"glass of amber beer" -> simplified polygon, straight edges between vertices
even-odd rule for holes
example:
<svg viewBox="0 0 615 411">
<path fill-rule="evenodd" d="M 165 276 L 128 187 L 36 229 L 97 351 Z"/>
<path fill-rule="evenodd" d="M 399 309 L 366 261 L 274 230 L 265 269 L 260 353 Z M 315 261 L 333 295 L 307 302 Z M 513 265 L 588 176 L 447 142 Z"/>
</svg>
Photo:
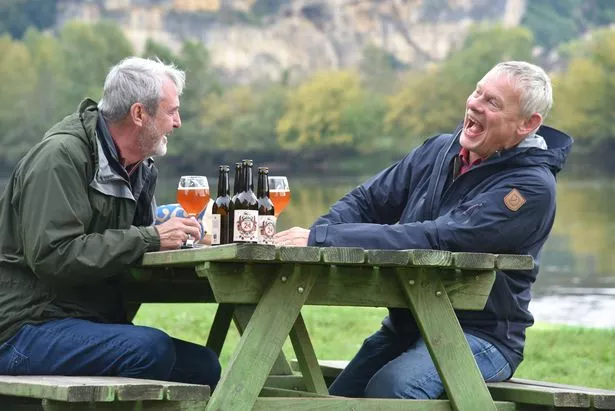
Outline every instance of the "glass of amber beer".
<svg viewBox="0 0 615 411">
<path fill-rule="evenodd" d="M 200 213 L 205 209 L 210 199 L 210 191 L 207 178 L 204 176 L 181 176 L 179 182 L 177 192 L 177 201 L 181 206 L 189 217 L 193 217 L 197 218 Z M 187 247 L 194 247 L 194 241 L 189 235 L 189 237 L 185 245 Z"/>
<path fill-rule="evenodd" d="M 278 217 L 281 212 L 287 207 L 291 199 L 291 194 L 287 178 L 286 176 L 270 176 L 268 177 L 270 192 L 270 198 L 274 205 L 274 209 L 275 217 Z"/>
</svg>

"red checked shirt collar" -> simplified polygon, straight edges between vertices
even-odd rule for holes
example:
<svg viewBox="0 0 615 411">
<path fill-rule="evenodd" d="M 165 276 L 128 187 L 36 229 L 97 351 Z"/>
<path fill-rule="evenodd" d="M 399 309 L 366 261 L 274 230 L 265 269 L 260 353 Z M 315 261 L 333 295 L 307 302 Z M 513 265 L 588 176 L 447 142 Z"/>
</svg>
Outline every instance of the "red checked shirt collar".
<svg viewBox="0 0 615 411">
<path fill-rule="evenodd" d="M 460 151 L 459 155 L 461 162 L 460 175 L 465 173 L 466 172 L 472 167 L 481 163 L 483 161 L 480 158 L 470 163 L 469 156 L 469 151 L 464 147 L 462 147 Z"/>
</svg>

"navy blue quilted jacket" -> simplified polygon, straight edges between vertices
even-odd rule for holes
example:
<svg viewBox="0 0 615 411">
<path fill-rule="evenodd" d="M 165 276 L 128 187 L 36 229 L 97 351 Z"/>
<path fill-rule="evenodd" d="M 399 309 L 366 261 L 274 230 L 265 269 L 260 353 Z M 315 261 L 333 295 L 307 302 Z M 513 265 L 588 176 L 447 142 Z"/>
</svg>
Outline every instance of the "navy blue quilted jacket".
<svg viewBox="0 0 615 411">
<path fill-rule="evenodd" d="M 317 220 L 310 229 L 309 246 L 353 246 L 368 249 L 431 249 L 468 252 L 531 254 L 536 262 L 534 270 L 499 271 L 485 309 L 481 311 L 456 311 L 463 330 L 489 341 L 503 353 L 514 371 L 522 360 L 526 328 L 533 324 L 533 318 L 528 309 L 532 286 L 538 273 L 541 250 L 553 225 L 556 207 L 555 176 L 562 168 L 571 149 L 572 139 L 564 133 L 543 125 L 535 137 L 528 138 L 515 148 L 499 152 L 453 179 L 454 158 L 460 153 L 459 133 L 439 135 L 429 139 L 401 160 L 353 190 L 332 206 L 328 213 Z M 389 309 L 389 315 L 382 323 L 396 332 L 416 335 L 416 326 L 409 309 Z M 515 211 L 506 205 L 505 198 L 514 188 L 518 191 L 526 202 Z"/>
</svg>

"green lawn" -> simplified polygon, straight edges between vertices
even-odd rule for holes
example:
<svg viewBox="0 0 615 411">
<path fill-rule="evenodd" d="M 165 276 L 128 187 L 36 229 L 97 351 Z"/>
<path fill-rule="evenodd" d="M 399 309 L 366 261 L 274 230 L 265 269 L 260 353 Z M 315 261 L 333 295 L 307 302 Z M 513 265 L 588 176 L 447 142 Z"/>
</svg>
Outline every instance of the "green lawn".
<svg viewBox="0 0 615 411">
<path fill-rule="evenodd" d="M 615 389 L 615 328 L 610 330 L 538 324 L 528 330 L 525 359 L 516 373 L 516 377 L 601 388 Z M 378 329 L 380 322 L 386 313 L 386 309 L 378 308 L 318 307 L 306 307 L 302 312 L 313 342 L 316 353 L 319 359 L 349 360 L 358 349 L 365 338 Z M 175 337 L 198 343 L 205 343 L 210 326 L 217 306 L 212 304 L 150 304 L 142 306 L 134 323 L 160 328 Z M 223 367 L 228 360 L 238 340 L 238 334 L 232 326 L 221 356 Z M 284 349 L 288 358 L 295 358 L 288 340 Z"/>
</svg>

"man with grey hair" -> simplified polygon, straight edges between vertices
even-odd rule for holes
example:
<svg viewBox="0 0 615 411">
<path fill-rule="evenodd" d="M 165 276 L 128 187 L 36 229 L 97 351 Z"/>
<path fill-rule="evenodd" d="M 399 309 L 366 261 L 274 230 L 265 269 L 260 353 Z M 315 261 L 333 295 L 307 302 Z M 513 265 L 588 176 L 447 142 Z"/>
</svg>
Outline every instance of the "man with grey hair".
<svg viewBox="0 0 615 411">
<path fill-rule="evenodd" d="M 54 125 L 17 165 L 0 200 L 0 374 L 120 376 L 205 384 L 215 386 L 220 376 L 220 363 L 211 349 L 173 338 L 158 329 L 130 324 L 121 290 L 122 275 L 148 251 L 177 249 L 190 236 L 200 238 L 200 225 L 194 218 L 174 218 L 154 227 L 156 168 L 150 156 L 166 154 L 167 135 L 181 126 L 179 97 L 184 87 L 185 73 L 173 66 L 154 60 L 132 57 L 120 62 L 110 70 L 105 81 L 100 105 L 88 98 L 81 103 L 78 111 Z"/>
<path fill-rule="evenodd" d="M 482 311 L 455 311 L 480 371 L 486 381 L 501 381 L 509 378 L 523 359 L 525 329 L 533 324 L 533 318 L 528 309 L 532 285 L 538 273 L 540 252 L 552 227 L 555 214 L 555 176 L 563 167 L 573 140 L 563 133 L 542 124 L 552 105 L 552 90 L 549 77 L 541 68 L 526 62 L 510 61 L 498 64 L 481 79 L 467 100 L 464 121 L 454 133 L 434 136 L 402 159 L 350 192 L 314 223 L 310 229 L 295 227 L 277 234 L 274 241 L 279 245 L 354 246 L 369 249 L 435 249 L 462 252 L 480 252 L 533 255 L 536 263 L 534 269 L 519 271 L 496 271 L 496 279 L 485 307 Z M 357 354 L 330 387 L 330 394 L 354 397 L 412 398 L 418 399 L 438 398 L 445 390 L 412 314 L 406 309 L 391 308 L 379 331 L 367 338 Z"/>
</svg>

